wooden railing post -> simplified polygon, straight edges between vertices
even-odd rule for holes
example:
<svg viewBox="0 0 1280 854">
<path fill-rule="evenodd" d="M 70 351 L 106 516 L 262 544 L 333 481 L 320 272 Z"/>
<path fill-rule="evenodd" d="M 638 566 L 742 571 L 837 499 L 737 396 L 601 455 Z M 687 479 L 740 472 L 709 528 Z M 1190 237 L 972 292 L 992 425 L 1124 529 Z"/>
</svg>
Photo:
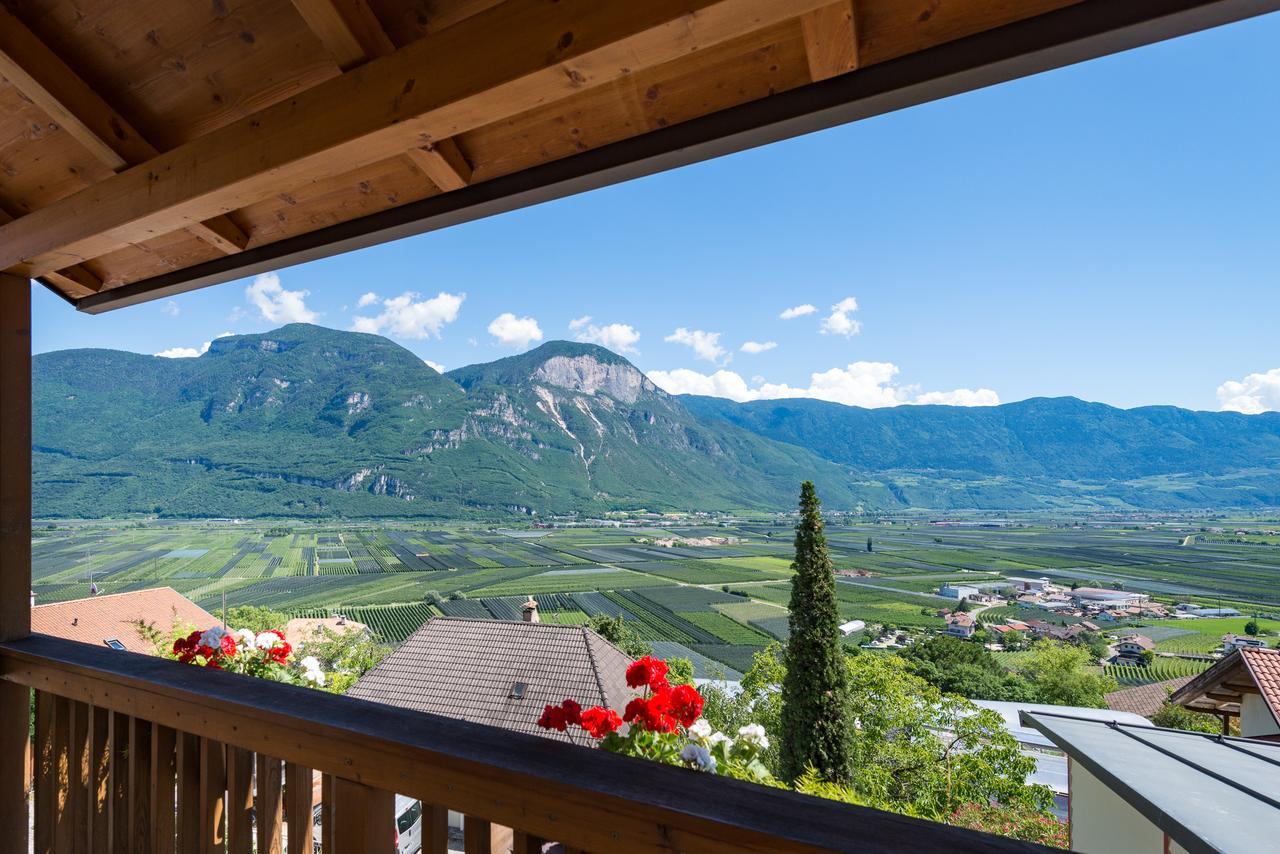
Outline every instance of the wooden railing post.
<svg viewBox="0 0 1280 854">
<path fill-rule="evenodd" d="M 173 728 L 153 723 L 152 728 L 150 819 L 152 854 L 174 854 L 176 841 L 176 784 L 177 780 L 176 757 L 177 733 Z"/>
<path fill-rule="evenodd" d="M 195 734 L 179 733 L 176 759 L 178 779 L 177 788 L 177 848 L 183 854 L 201 854 L 201 738 Z"/>
<path fill-rule="evenodd" d="M 201 737 L 200 743 L 200 851 L 204 854 L 224 854 L 226 844 L 225 817 L 226 768 L 224 747 L 219 741 Z"/>
<path fill-rule="evenodd" d="M 394 806 L 395 794 L 335 776 L 333 786 L 333 799 L 334 847 L 325 851 L 348 852 L 364 852 L 368 854 L 394 854 L 397 829 Z"/>
<path fill-rule="evenodd" d="M 31 284 L 27 279 L 0 272 L 0 641 L 20 640 L 30 634 L 31 537 Z M 29 843 L 29 782 L 27 759 L 31 695 L 29 688 L 0 680 L 0 845 L 6 850 L 27 852 Z"/>
<path fill-rule="evenodd" d="M 88 837 L 90 850 L 94 852 L 109 852 L 111 835 L 109 805 L 110 797 L 110 711 L 99 707 L 90 707 L 88 719 L 89 774 Z"/>
<path fill-rule="evenodd" d="M 283 821 L 282 784 L 282 766 L 279 760 L 258 754 L 256 772 L 256 800 L 257 854 L 283 854 L 281 842 Z"/>
<path fill-rule="evenodd" d="M 253 807 L 253 753 L 245 749 L 228 745 L 227 750 L 227 815 L 228 819 L 227 846 L 228 854 L 251 854 L 253 845 L 251 816 Z"/>
</svg>

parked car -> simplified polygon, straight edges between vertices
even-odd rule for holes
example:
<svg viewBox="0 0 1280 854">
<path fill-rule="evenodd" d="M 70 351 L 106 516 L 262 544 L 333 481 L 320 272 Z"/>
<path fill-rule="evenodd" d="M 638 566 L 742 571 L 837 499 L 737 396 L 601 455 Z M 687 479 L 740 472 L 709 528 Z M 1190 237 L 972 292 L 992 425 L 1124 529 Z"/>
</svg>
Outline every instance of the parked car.
<svg viewBox="0 0 1280 854">
<path fill-rule="evenodd" d="M 395 802 L 396 828 L 395 826 L 397 854 L 418 854 L 422 849 L 422 806 L 420 801 L 401 795 L 396 795 Z M 322 854 L 321 836 L 322 808 L 319 804 L 313 809 L 313 821 L 315 828 L 313 839 L 313 854 Z"/>
</svg>

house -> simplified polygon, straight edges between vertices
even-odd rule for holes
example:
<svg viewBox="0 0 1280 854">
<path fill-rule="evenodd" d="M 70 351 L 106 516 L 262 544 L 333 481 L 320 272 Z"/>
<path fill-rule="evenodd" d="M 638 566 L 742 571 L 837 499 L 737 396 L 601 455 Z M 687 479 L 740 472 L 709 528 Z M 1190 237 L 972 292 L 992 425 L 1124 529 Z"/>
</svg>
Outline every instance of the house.
<svg viewBox="0 0 1280 854">
<path fill-rule="evenodd" d="M 1248 737 L 1280 742 L 1280 649 L 1238 648 L 1194 678 L 1171 696 L 1170 700 L 1192 710 L 1218 715 L 1223 720 L 1224 730 L 1229 717 L 1238 717 L 1240 735 Z"/>
<path fill-rule="evenodd" d="M 1158 728 L 1149 724 L 1091 719 L 1056 711 L 1021 713 L 1021 723 L 1038 731 L 1068 757 L 1070 843 L 1071 851 L 1140 854 L 1199 851 L 1248 852 L 1273 850 L 1280 835 L 1280 806 L 1275 797 L 1276 766 L 1280 764 L 1280 744 Z"/>
<path fill-rule="evenodd" d="M 1050 591 L 1053 587 L 1052 583 L 1049 578 L 1042 577 L 1037 579 L 1022 577 L 1007 577 L 1007 581 L 1015 591 L 1024 592 L 1042 593 Z"/>
<path fill-rule="evenodd" d="M 1145 653 L 1153 652 L 1155 647 L 1154 642 L 1149 638 L 1140 634 L 1130 634 L 1119 639 L 1115 646 L 1117 657 L 1137 661 L 1143 660 Z"/>
<path fill-rule="evenodd" d="M 1267 648 L 1266 642 L 1258 638 L 1243 636 L 1238 636 L 1228 633 L 1222 637 L 1222 651 L 1227 654 L 1235 649 L 1246 648 L 1253 648 L 1262 649 Z"/>
<path fill-rule="evenodd" d="M 956 585 L 948 583 L 942 585 L 939 589 L 939 595 L 945 597 L 959 600 L 964 599 L 972 599 L 980 595 L 981 591 L 977 587 L 968 585 Z"/>
<path fill-rule="evenodd" d="M 865 622 L 861 620 L 851 620 L 839 626 L 842 636 L 847 637 L 851 635 L 864 630 L 866 626 Z"/>
<path fill-rule="evenodd" d="M 969 614 L 964 612 L 959 612 L 949 615 L 946 619 L 946 633 L 957 637 L 966 638 L 972 637 L 977 627 L 975 619 Z"/>
<path fill-rule="evenodd" d="M 578 727 L 562 733 L 536 726 L 544 707 L 572 697 L 585 708 L 600 704 L 620 711 L 635 694 L 626 684 L 625 671 L 633 660 L 588 628 L 540 623 L 441 617 L 431 619 L 354 685 L 347 696 L 584 745 L 594 745 L 593 739 Z"/>
<path fill-rule="evenodd" d="M 1168 680 L 1124 688 L 1104 695 L 1107 707 L 1113 710 L 1137 714 L 1145 718 L 1150 718 L 1168 701 L 1170 694 L 1189 682 L 1193 677 L 1185 676 Z"/>
<path fill-rule="evenodd" d="M 205 629 L 220 623 L 218 619 L 170 587 L 162 587 L 122 593 L 108 594 L 35 606 L 31 610 L 32 631 L 69 640 L 151 655 L 156 653 L 156 641 L 139 631 L 139 622 L 150 626 L 145 634 L 153 634 L 166 645 L 176 627 L 188 631 L 195 628 Z"/>
<path fill-rule="evenodd" d="M 1009 627 L 1020 632 L 1027 633 L 1030 631 L 1031 627 L 1028 623 L 1018 620 L 1012 619 L 1008 619 L 1004 623 Z"/>
<path fill-rule="evenodd" d="M 324 641 L 327 631 L 341 636 L 351 632 L 373 633 L 365 624 L 338 615 L 324 618 L 294 618 L 289 620 L 284 629 L 286 641 L 295 649 L 299 649 L 307 642 Z"/>
</svg>

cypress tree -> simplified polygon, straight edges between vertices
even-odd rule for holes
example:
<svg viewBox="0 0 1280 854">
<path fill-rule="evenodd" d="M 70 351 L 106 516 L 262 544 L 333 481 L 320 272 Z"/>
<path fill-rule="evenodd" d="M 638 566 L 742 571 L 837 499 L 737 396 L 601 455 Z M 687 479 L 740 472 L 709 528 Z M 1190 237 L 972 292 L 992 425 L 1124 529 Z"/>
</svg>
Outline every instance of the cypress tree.
<svg viewBox="0 0 1280 854">
<path fill-rule="evenodd" d="M 787 671 L 783 682 L 780 742 L 780 769 L 782 777 L 791 782 L 812 765 L 825 780 L 846 784 L 852 776 L 852 734 L 847 712 L 848 676 L 842 649 L 833 568 L 827 546 L 819 502 L 812 482 L 803 482 L 800 499 L 800 520 L 796 527 L 790 612 L 790 632 L 786 657 Z"/>
</svg>

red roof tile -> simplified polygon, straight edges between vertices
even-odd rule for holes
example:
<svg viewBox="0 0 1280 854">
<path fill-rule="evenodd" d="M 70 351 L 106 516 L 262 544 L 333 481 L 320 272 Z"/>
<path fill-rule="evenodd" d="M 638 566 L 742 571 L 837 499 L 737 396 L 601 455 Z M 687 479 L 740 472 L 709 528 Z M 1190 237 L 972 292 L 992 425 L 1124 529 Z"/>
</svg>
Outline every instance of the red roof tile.
<svg viewBox="0 0 1280 854">
<path fill-rule="evenodd" d="M 205 629 L 219 622 L 216 618 L 171 588 L 163 587 L 124 593 L 109 594 L 36 606 L 31 611 L 32 631 L 79 642 L 101 645 L 112 639 L 119 640 L 128 651 L 154 655 L 154 645 L 139 634 L 134 624 L 140 620 L 153 625 L 163 636 L 168 637 L 175 625 Z"/>
<path fill-rule="evenodd" d="M 1259 688 L 1262 696 L 1275 719 L 1280 723 L 1280 649 L 1245 648 L 1238 651 Z"/>
</svg>

